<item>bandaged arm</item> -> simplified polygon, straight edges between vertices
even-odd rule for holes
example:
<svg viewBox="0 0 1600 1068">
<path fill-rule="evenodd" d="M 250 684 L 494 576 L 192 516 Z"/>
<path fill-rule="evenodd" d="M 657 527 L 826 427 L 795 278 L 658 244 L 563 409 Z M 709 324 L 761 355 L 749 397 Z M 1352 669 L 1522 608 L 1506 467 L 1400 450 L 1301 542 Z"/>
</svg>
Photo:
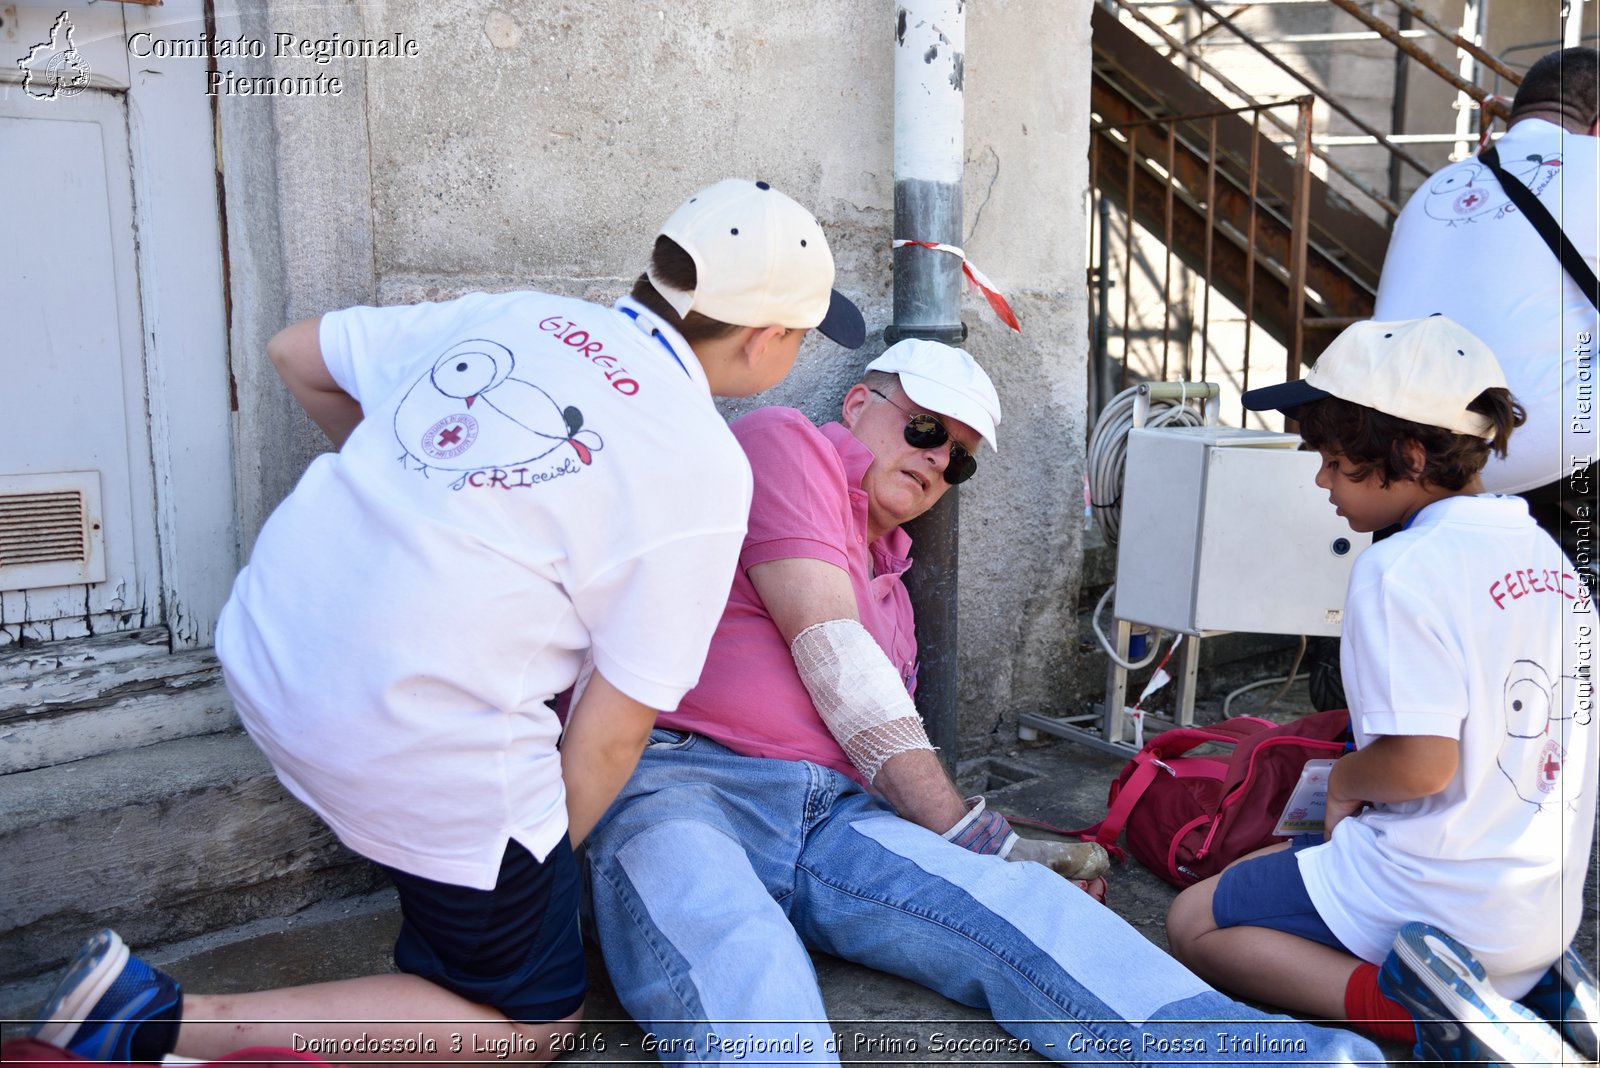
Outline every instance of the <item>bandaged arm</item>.
<svg viewBox="0 0 1600 1068">
<path fill-rule="evenodd" d="M 797 635 L 789 646 L 801 679 L 820 716 L 855 767 L 872 783 L 888 759 L 903 752 L 933 749 L 906 686 L 875 640 L 856 619 L 833 619 L 811 625 Z"/>
<path fill-rule="evenodd" d="M 895 777 L 879 773 L 898 757 L 910 773 L 921 764 L 937 776 L 946 801 L 955 804 L 959 797 L 940 766 L 910 697 L 895 670 L 873 638 L 856 620 L 835 619 L 815 624 L 798 633 L 790 647 L 798 672 L 820 715 L 853 764 L 878 788 L 880 779 Z M 942 814 L 929 829 L 940 831 L 946 840 L 976 853 L 997 855 L 1005 859 L 1037 861 L 1072 879 L 1087 879 L 1102 875 L 1109 861 L 1102 847 L 1093 843 L 1043 841 L 1019 838 L 1001 813 L 988 809 L 982 795 L 965 800 L 966 811 L 951 825 Z"/>
<path fill-rule="evenodd" d="M 785 643 L 791 645 L 802 630 L 819 623 L 841 619 L 860 623 L 854 592 L 847 572 L 835 564 L 814 558 L 790 557 L 757 563 L 748 569 L 748 577 Z M 932 747 L 905 750 L 881 764 L 870 781 L 902 817 L 939 834 L 965 816 L 967 810 Z M 888 657 L 873 644 L 884 667 L 895 679 L 896 688 L 904 695 L 904 688 Z"/>
<path fill-rule="evenodd" d="M 1109 861 L 1103 848 L 1093 843 L 1061 843 L 1018 838 L 1003 815 L 987 808 L 980 796 L 962 801 L 931 744 L 908 692 L 888 656 L 860 623 L 848 576 L 836 566 L 805 557 L 765 562 L 749 569 L 749 577 L 791 651 L 799 674 L 821 718 L 854 764 L 900 815 L 973 852 L 1041 862 L 1068 878 L 1087 880 L 1103 873 Z"/>
</svg>

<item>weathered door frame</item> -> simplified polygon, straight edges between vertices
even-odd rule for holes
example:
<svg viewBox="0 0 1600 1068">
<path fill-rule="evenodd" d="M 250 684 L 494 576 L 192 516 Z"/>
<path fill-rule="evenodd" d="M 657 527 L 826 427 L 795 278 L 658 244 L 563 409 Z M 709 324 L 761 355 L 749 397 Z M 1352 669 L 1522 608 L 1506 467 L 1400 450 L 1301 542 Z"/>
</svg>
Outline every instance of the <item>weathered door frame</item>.
<svg viewBox="0 0 1600 1068">
<path fill-rule="evenodd" d="M 54 648 L 0 650 L 0 707 L 25 690 L 49 691 L 49 702 L 3 724 L 10 758 L 0 761 L 0 771 L 18 770 L 216 728 L 231 716 L 207 650 L 238 563 L 227 314 L 227 274 L 214 97 L 207 94 L 205 62 L 149 55 L 101 65 L 91 87 L 126 93 L 143 365 L 160 571 L 159 597 L 168 642 L 152 642 L 151 631 L 135 632 L 111 655 L 92 646 L 114 644 L 118 636 L 57 643 Z M 123 41 L 142 31 L 157 37 L 196 37 L 207 32 L 208 0 L 168 0 L 160 6 L 118 5 L 123 13 Z M 172 700 L 167 688 L 191 691 L 205 681 L 203 700 Z M 144 680 L 144 700 L 121 694 L 134 677 Z M 0 92 L 21 93 L 16 77 L 1 75 Z M 87 11 L 84 0 L 62 1 L 61 10 Z"/>
</svg>

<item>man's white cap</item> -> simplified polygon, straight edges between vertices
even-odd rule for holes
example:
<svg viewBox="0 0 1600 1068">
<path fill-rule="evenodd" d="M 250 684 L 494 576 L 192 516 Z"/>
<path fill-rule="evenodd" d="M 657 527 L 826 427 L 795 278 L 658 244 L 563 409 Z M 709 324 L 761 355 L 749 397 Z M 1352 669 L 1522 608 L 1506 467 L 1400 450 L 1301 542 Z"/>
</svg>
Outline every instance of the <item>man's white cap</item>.
<svg viewBox="0 0 1600 1068">
<path fill-rule="evenodd" d="M 1508 387 L 1502 370 L 1489 346 L 1461 325 L 1438 313 L 1427 318 L 1392 322 L 1362 321 L 1347 328 L 1329 345 L 1303 379 L 1245 392 L 1241 400 L 1247 409 L 1286 411 L 1332 395 L 1406 420 L 1480 438 L 1493 437 L 1493 423 L 1488 417 L 1468 410 L 1467 406 L 1487 389 Z"/>
<path fill-rule="evenodd" d="M 864 320 L 855 305 L 832 289 L 836 269 L 821 226 L 805 208 L 763 182 L 728 178 L 699 191 L 672 213 L 659 232 L 681 246 L 694 262 L 697 278 L 695 291 L 675 289 L 657 277 L 652 267 L 647 273 L 653 286 L 681 317 L 693 311 L 724 323 L 754 327 L 815 328 L 841 345 L 855 349 L 865 341 Z"/>
<path fill-rule="evenodd" d="M 899 375 L 901 388 L 914 403 L 930 412 L 951 417 L 971 426 L 997 452 L 996 428 L 1002 417 L 999 399 L 990 378 L 968 352 L 933 340 L 911 338 L 897 342 L 866 366 L 866 370 L 893 373 Z"/>
</svg>

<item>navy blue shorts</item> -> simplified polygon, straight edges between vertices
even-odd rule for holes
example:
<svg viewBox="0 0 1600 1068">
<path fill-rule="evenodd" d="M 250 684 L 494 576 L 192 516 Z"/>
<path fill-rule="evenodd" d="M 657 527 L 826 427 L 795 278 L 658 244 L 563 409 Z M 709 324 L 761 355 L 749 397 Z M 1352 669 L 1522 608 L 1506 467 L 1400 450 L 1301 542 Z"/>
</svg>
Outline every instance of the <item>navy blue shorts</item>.
<svg viewBox="0 0 1600 1068">
<path fill-rule="evenodd" d="M 485 891 L 439 882 L 385 867 L 399 892 L 403 921 L 393 956 L 399 970 L 428 980 L 476 1004 L 492 1007 L 514 1022 L 543 1023 L 568 1017 L 582 1005 L 586 991 L 586 972 L 578 918 L 579 875 L 569 842 L 565 835 L 542 864 L 515 840 L 507 844 L 495 890 Z"/>
<path fill-rule="evenodd" d="M 1290 839 L 1290 848 L 1234 865 L 1223 872 L 1214 891 L 1212 902 L 1213 919 L 1217 927 L 1254 926 L 1278 930 L 1326 945 L 1345 953 L 1350 952 L 1325 924 L 1306 891 L 1296 857 L 1299 851 L 1322 843 L 1321 835 L 1304 834 Z"/>
</svg>

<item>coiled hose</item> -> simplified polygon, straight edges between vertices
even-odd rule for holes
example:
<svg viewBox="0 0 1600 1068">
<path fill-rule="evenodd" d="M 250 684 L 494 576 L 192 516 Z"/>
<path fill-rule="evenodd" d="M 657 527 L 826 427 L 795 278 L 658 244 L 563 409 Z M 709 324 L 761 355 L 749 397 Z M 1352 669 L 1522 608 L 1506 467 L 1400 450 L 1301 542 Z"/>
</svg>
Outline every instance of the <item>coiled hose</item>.
<svg viewBox="0 0 1600 1068">
<path fill-rule="evenodd" d="M 1139 387 L 1130 387 L 1115 396 L 1101 412 L 1089 442 L 1087 463 L 1091 512 L 1107 546 L 1113 548 L 1119 543 L 1121 507 L 1129 432 L 1133 429 L 1135 402 Z M 1204 425 L 1203 415 L 1186 403 L 1152 399 L 1145 427 Z M 1100 615 L 1115 589 L 1114 583 L 1100 599 L 1091 618 L 1092 628 L 1103 649 L 1114 662 L 1127 670 L 1138 670 L 1153 662 L 1159 649 L 1159 635 L 1151 642 L 1149 654 L 1141 661 L 1129 662 L 1119 655 L 1101 627 Z"/>
</svg>

